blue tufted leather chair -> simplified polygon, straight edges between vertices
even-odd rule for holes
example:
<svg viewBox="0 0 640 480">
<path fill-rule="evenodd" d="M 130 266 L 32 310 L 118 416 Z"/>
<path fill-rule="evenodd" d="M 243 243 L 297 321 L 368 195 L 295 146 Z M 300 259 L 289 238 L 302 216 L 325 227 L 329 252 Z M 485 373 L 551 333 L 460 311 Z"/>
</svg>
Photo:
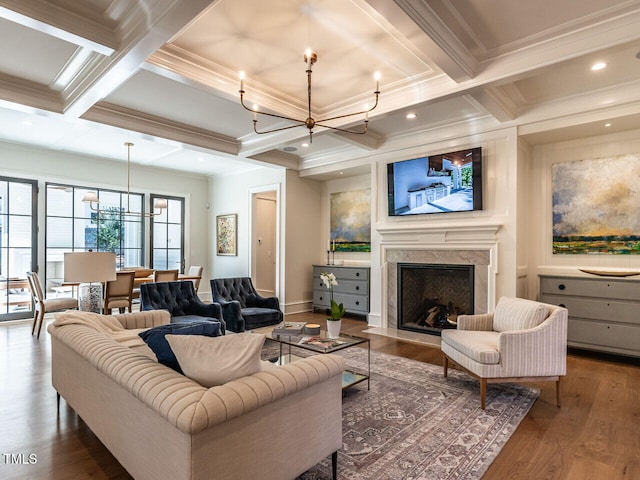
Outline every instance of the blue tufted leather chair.
<svg viewBox="0 0 640 480">
<path fill-rule="evenodd" d="M 235 332 L 239 332 L 280 323 L 283 319 L 283 314 L 279 308 L 279 302 L 277 297 L 262 297 L 256 291 L 249 277 L 212 279 L 210 282 L 213 301 L 221 305 L 224 319 L 229 329 Z"/>
<path fill-rule="evenodd" d="M 226 326 L 223 319 L 221 306 L 217 303 L 207 304 L 201 301 L 195 292 L 193 281 L 175 281 L 171 282 L 152 282 L 140 284 L 140 292 L 141 310 L 168 310 L 171 316 L 171 323 L 177 323 L 194 322 L 206 320 L 220 322 L 222 335 L 225 333 Z"/>
</svg>

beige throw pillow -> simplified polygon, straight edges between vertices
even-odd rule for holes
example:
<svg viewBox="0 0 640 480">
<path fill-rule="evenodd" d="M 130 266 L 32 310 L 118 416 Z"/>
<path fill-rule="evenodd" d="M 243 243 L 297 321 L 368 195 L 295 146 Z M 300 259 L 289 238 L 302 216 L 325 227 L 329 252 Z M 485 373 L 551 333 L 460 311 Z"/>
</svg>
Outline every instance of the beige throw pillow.
<svg viewBox="0 0 640 480">
<path fill-rule="evenodd" d="M 266 338 L 265 334 L 247 333 L 215 337 L 195 336 L 165 335 L 167 340 L 183 371 L 186 376 L 206 387 L 210 387 L 224 384 L 232 380 L 257 373 L 262 370 L 261 357 L 261 350 Z"/>
</svg>

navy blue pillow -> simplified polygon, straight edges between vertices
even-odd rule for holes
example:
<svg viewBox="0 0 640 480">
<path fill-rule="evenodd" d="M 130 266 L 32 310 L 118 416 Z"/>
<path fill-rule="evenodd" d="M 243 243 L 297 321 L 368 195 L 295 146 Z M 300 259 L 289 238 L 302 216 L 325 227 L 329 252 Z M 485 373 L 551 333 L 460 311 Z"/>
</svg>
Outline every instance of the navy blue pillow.
<svg viewBox="0 0 640 480">
<path fill-rule="evenodd" d="M 182 374 L 182 370 L 170 346 L 165 337 L 166 334 L 179 335 L 200 335 L 213 337 L 220 336 L 220 323 L 216 321 L 203 321 L 205 322 L 182 323 L 177 323 L 161 325 L 139 333 L 139 335 L 156 355 L 158 362 L 171 368 Z"/>
</svg>

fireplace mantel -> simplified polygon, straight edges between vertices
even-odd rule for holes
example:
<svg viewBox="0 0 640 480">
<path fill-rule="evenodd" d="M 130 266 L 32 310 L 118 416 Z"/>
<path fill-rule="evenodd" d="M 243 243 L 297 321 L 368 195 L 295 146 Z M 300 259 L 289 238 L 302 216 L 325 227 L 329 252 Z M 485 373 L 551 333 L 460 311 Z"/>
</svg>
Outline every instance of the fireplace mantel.
<svg viewBox="0 0 640 480">
<path fill-rule="evenodd" d="M 498 272 L 498 241 L 497 234 L 502 225 L 497 223 L 487 223 L 477 222 L 466 225 L 456 224 L 444 224 L 430 225 L 416 222 L 404 223 L 389 222 L 375 226 L 381 237 L 382 273 L 383 282 L 382 289 L 384 293 L 382 299 L 383 315 L 381 327 L 397 329 L 397 264 L 401 262 L 439 264 L 469 264 L 475 266 L 475 292 L 474 309 L 475 313 L 484 313 L 494 306 L 496 276 Z"/>
<path fill-rule="evenodd" d="M 480 244 L 495 243 L 497 239 L 497 233 L 503 224 L 474 222 L 466 224 L 452 224 L 432 224 L 421 222 L 400 223 L 395 221 L 376 224 L 376 230 L 380 235 L 383 243 L 398 241 L 406 242 L 408 241 L 427 244 L 434 246 L 438 244 L 459 243 L 471 243 Z"/>
</svg>

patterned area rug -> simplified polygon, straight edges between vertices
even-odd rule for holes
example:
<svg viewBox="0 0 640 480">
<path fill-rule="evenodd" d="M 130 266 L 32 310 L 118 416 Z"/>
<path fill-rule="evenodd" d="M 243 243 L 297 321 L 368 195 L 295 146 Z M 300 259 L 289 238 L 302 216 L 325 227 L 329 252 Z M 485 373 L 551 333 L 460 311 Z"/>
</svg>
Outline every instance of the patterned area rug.
<svg viewBox="0 0 640 480">
<path fill-rule="evenodd" d="M 367 391 L 366 381 L 344 391 L 343 398 L 343 447 L 338 456 L 338 478 L 346 480 L 409 480 L 454 479 L 461 480 L 480 479 L 517 427 L 539 395 L 539 391 L 515 384 L 500 384 L 488 386 L 486 411 L 480 410 L 479 383 L 464 373 L 449 369 L 449 378 L 443 378 L 441 367 L 381 353 L 371 352 L 371 390 Z M 350 367 L 366 372 L 367 350 L 355 347 L 340 352 Z M 331 480 L 330 458 L 302 475 L 299 480 Z"/>
</svg>

